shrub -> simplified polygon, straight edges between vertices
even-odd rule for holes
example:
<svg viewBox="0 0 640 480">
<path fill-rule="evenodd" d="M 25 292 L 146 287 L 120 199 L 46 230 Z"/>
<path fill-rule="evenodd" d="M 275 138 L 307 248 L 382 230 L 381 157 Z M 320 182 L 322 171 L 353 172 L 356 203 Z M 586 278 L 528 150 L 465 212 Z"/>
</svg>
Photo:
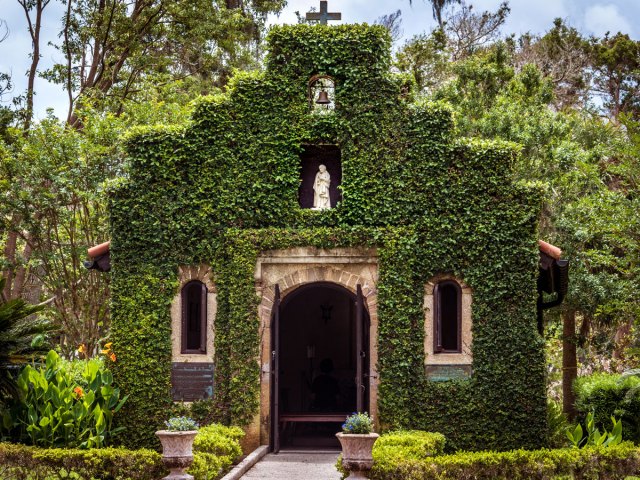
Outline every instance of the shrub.
<svg viewBox="0 0 640 480">
<path fill-rule="evenodd" d="M 569 423 L 566 416 L 562 411 L 562 405 L 552 399 L 548 399 L 547 403 L 548 445 L 553 448 L 560 448 L 569 446 L 566 432 L 569 427 Z"/>
<path fill-rule="evenodd" d="M 121 399 L 119 389 L 113 385 L 112 373 L 99 362 L 86 361 L 82 375 L 86 388 L 74 383 L 73 372 L 64 368 L 70 364 L 62 362 L 56 351 L 51 351 L 47 354 L 45 365 L 38 368 L 26 364 L 17 378 L 18 396 L 2 414 L 2 423 L 3 435 L 25 443 L 45 447 L 89 448 L 105 446 L 122 428 L 112 428 L 113 416 L 122 407 L 127 397 Z"/>
<path fill-rule="evenodd" d="M 81 449 L 46 449 L 16 444 L 0 443 L 0 480 L 52 480 L 74 478 L 78 480 L 156 480 L 165 476 L 167 472 L 162 463 L 160 454 L 151 450 L 129 450 L 121 448 Z M 194 462 L 188 471 L 198 480 L 211 480 L 222 477 L 229 469 L 232 464 L 239 459 L 242 453 L 239 441 L 245 434 L 240 428 L 217 425 L 211 425 L 200 428 L 194 442 Z"/>
<path fill-rule="evenodd" d="M 583 449 L 529 450 L 515 450 L 507 452 L 462 452 L 455 454 L 432 457 L 412 458 L 391 457 L 375 463 L 371 475 L 371 480 L 527 480 L 531 479 L 546 480 L 569 478 L 577 480 L 595 479 L 604 480 L 621 480 L 637 472 L 640 467 L 640 452 L 630 441 L 610 448 L 592 447 Z"/>
<path fill-rule="evenodd" d="M 400 430 L 384 434 L 378 438 L 373 447 L 373 456 L 375 464 L 375 468 L 381 468 L 388 463 L 395 464 L 407 459 L 423 459 L 431 456 L 442 455 L 444 451 L 445 443 L 445 438 L 443 434 L 422 431 L 410 430 L 404 431 Z M 337 463 L 338 470 L 346 477 L 345 472 L 342 468 L 342 458 L 340 457 Z"/>
<path fill-rule="evenodd" d="M 238 427 L 228 427 L 217 424 L 213 424 L 200 428 L 194 442 L 194 462 L 188 471 L 197 480 L 203 480 L 217 478 L 221 477 L 228 471 L 232 464 L 238 460 L 242 454 L 242 450 L 239 441 L 244 435 L 244 431 Z"/>
<path fill-rule="evenodd" d="M 198 430 L 198 424 L 192 419 L 188 417 L 182 416 L 180 417 L 173 417 L 166 421 L 165 420 L 166 429 L 169 431 L 191 431 Z"/>
<path fill-rule="evenodd" d="M 576 380 L 574 387 L 576 394 L 576 408 L 579 413 L 578 420 L 584 423 L 588 414 L 593 411 L 596 426 L 601 429 L 608 428 L 611 423 L 610 418 L 613 416 L 622 420 L 623 438 L 640 444 L 640 393 L 628 396 L 629 391 L 640 384 L 640 379 L 636 377 L 629 377 L 622 379 L 620 375 L 614 374 L 595 374 L 589 376 L 581 377 Z"/>
<path fill-rule="evenodd" d="M 80 480 L 100 479 L 105 480 L 155 480 L 166 475 L 166 471 L 162 463 L 160 454 L 151 450 L 130 450 L 119 448 L 87 449 L 45 449 L 15 444 L 0 443 L 0 477 L 4 480 L 47 480 L 68 479 L 73 472 L 73 478 Z"/>
</svg>

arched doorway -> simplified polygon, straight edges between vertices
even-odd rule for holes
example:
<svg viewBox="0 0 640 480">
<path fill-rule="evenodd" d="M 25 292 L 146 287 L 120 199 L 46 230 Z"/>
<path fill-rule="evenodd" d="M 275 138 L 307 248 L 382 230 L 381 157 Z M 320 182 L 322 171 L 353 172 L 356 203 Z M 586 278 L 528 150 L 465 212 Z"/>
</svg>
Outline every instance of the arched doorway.
<svg viewBox="0 0 640 480">
<path fill-rule="evenodd" d="M 369 362 L 369 317 L 360 285 L 356 286 L 356 294 L 337 284 L 329 282 L 314 282 L 297 288 L 281 299 L 277 284 L 272 320 L 273 374 L 272 388 L 271 439 L 272 449 L 277 452 L 281 448 L 338 448 L 335 436 L 346 415 L 352 412 L 368 410 L 369 404 L 368 380 Z"/>
</svg>

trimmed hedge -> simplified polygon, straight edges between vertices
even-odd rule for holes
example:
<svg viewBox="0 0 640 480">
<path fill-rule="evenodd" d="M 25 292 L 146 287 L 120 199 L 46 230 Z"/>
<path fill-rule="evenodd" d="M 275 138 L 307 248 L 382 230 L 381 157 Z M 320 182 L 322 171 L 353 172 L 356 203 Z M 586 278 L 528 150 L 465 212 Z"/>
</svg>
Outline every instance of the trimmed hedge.
<svg viewBox="0 0 640 480">
<path fill-rule="evenodd" d="M 399 459 L 398 457 L 378 459 L 371 473 L 371 480 L 526 480 L 535 479 L 542 480 L 563 479 L 584 480 L 588 479 L 609 480 L 623 480 L 628 476 L 640 472 L 640 450 L 629 441 L 614 447 L 600 448 L 542 450 L 515 450 L 507 452 L 466 452 L 429 458 L 411 458 Z"/>
<path fill-rule="evenodd" d="M 89 480 L 93 479 L 108 480 L 156 480 L 165 476 L 167 472 L 162 464 L 160 454 L 154 451 L 145 449 L 135 450 L 129 450 L 121 448 L 110 448 L 83 450 L 79 449 L 44 449 L 16 444 L 0 443 L 0 478 L 4 480 L 49 480 L 69 478 L 69 473 L 73 472 L 78 480 Z"/>
<path fill-rule="evenodd" d="M 623 439 L 632 441 L 640 445 L 640 390 L 628 399 L 626 394 L 631 389 L 640 386 L 640 378 L 634 377 L 629 377 L 621 381 L 621 375 L 599 373 L 578 378 L 573 385 L 576 393 L 576 408 L 579 414 L 578 420 L 584 423 L 587 414 L 593 410 L 596 426 L 602 430 L 611 428 L 611 416 L 621 419 L 623 423 Z"/>
<path fill-rule="evenodd" d="M 240 459 L 242 455 L 242 450 L 239 442 L 245 435 L 244 431 L 238 427 L 228 427 L 216 424 L 200 428 L 193 445 L 194 455 L 194 462 L 187 472 L 193 475 L 197 480 L 202 480 L 218 478 L 222 476 L 229 470 L 233 463 Z"/>
<path fill-rule="evenodd" d="M 158 452 L 146 449 L 132 450 L 121 448 L 84 449 L 44 449 L 18 444 L 0 443 L 0 480 L 45 480 L 68 479 L 71 472 L 79 480 L 157 480 L 167 474 Z M 241 456 L 242 452 L 239 441 L 245 434 L 239 427 L 227 427 L 220 425 L 210 425 L 200 428 L 194 443 L 194 462 L 188 471 L 197 480 L 211 480 L 222 477 Z"/>
<path fill-rule="evenodd" d="M 444 435 L 438 433 L 410 430 L 408 431 L 399 431 L 387 433 L 383 435 L 375 442 L 374 455 L 381 461 L 386 458 L 395 457 L 400 459 L 405 458 L 422 458 L 432 456 L 443 455 L 446 441 Z"/>
<path fill-rule="evenodd" d="M 401 431 L 401 430 L 384 434 L 378 438 L 374 445 L 373 454 L 377 469 L 385 469 L 384 465 L 394 465 L 399 464 L 408 459 L 424 459 L 424 458 L 443 454 L 446 441 L 443 434 L 414 430 Z M 342 475 L 342 478 L 346 478 L 347 474 L 342 467 L 342 455 L 340 455 L 335 466 Z"/>
<path fill-rule="evenodd" d="M 514 450 L 506 452 L 460 452 L 449 455 L 442 455 L 446 438 L 438 433 L 415 431 L 400 431 L 382 435 L 376 442 L 373 451 L 374 465 L 370 475 L 371 480 L 568 480 L 596 479 L 601 480 L 621 480 L 640 471 L 640 450 L 629 441 L 613 447 L 527 450 Z M 342 478 L 347 477 L 338 458 L 337 468 L 342 474 Z"/>
</svg>

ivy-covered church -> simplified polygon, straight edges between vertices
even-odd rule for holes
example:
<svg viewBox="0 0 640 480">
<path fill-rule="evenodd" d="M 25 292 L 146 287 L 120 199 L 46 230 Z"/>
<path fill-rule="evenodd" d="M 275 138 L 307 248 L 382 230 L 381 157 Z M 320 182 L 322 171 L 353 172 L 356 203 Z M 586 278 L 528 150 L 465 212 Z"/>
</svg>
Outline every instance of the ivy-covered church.
<svg viewBox="0 0 640 480">
<path fill-rule="evenodd" d="M 380 429 L 407 427 L 445 433 L 449 449 L 537 448 L 544 443 L 546 428 L 545 368 L 543 342 L 536 325 L 538 263 L 537 222 L 542 200 L 538 187 L 513 182 L 510 168 L 519 151 L 515 144 L 460 139 L 448 106 L 418 99 L 409 78 L 391 73 L 390 37 L 384 27 L 361 25 L 323 26 L 297 25 L 272 28 L 265 71 L 237 74 L 225 93 L 197 100 L 188 124 L 137 129 L 127 137 L 129 173 L 110 188 L 113 348 L 117 355 L 116 378 L 130 396 L 121 417 L 131 446 L 151 445 L 162 421 L 185 401 L 199 417 L 245 427 L 248 447 L 266 443 L 273 447 L 325 445 L 347 412 L 370 411 Z"/>
</svg>

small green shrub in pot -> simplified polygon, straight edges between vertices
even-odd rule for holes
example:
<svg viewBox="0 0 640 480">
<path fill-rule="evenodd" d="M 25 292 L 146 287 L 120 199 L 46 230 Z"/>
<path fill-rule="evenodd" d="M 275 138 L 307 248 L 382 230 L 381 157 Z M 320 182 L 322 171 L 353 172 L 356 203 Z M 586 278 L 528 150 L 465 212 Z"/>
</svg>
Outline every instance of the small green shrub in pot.
<svg viewBox="0 0 640 480">
<path fill-rule="evenodd" d="M 178 417 L 173 417 L 166 421 L 165 422 L 166 430 L 174 432 L 177 431 L 191 431 L 198 430 L 199 426 L 194 420 L 188 417 L 184 416 Z"/>
<path fill-rule="evenodd" d="M 348 417 L 345 422 L 342 426 L 342 432 L 345 434 L 367 434 L 372 433 L 373 429 L 373 418 L 366 412 L 363 413 L 359 412 L 355 412 Z"/>
</svg>

